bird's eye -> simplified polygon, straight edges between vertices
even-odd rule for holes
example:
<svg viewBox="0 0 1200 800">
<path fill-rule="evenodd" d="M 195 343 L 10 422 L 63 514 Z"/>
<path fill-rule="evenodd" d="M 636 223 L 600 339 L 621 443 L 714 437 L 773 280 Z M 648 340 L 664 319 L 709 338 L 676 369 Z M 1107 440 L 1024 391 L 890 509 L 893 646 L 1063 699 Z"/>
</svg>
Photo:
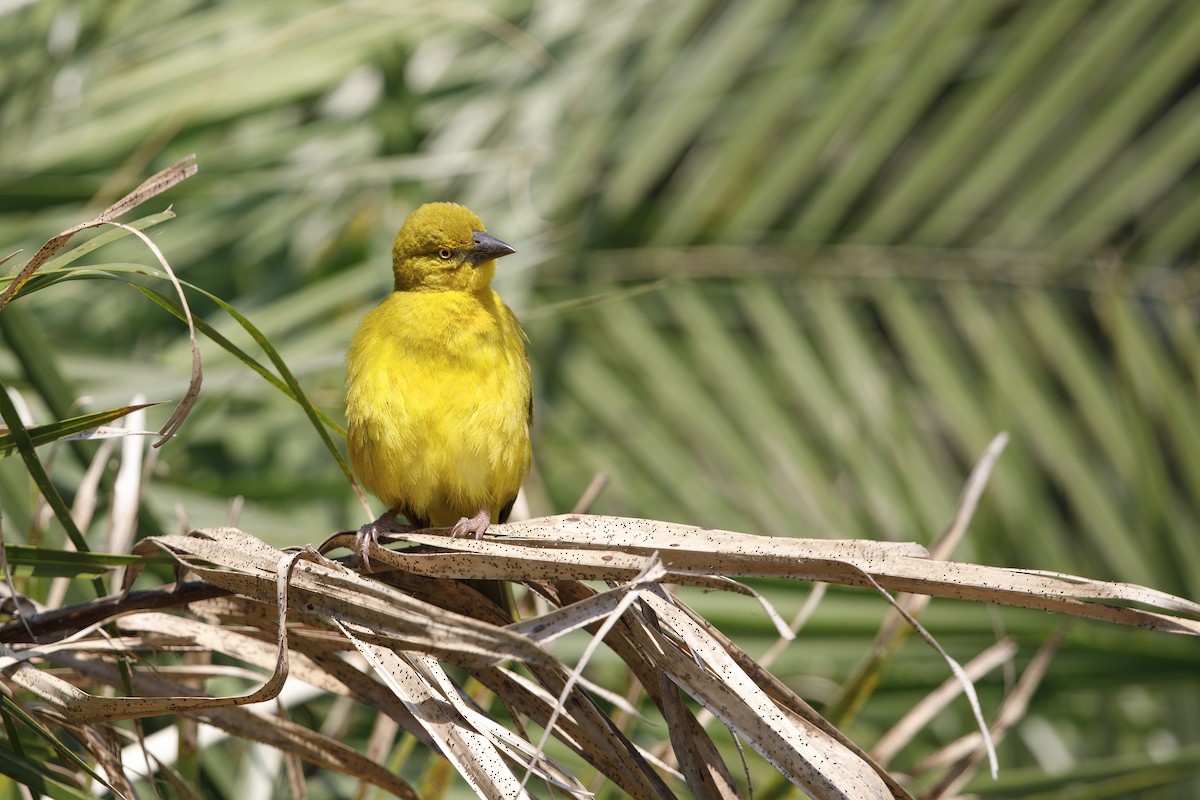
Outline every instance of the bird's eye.
<svg viewBox="0 0 1200 800">
<path fill-rule="evenodd" d="M 441 248 L 438 252 L 438 256 L 443 260 L 449 260 L 453 257 L 453 252 L 447 248 Z"/>
</svg>

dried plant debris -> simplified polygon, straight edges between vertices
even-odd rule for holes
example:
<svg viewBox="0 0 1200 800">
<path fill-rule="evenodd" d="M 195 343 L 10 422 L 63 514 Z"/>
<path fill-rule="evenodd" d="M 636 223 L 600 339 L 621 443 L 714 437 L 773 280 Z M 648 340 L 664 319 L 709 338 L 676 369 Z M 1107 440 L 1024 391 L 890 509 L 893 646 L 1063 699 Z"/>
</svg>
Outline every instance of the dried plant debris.
<svg viewBox="0 0 1200 800">
<path fill-rule="evenodd" d="M 645 520 L 571 515 L 497 526 L 483 541 L 452 539 L 442 531 L 400 534 L 406 550 L 381 549 L 374 573 L 365 574 L 307 548 L 285 553 L 231 527 L 143 540 L 136 552 L 162 552 L 223 595 L 194 600 L 187 616 L 135 609 L 107 599 L 106 616 L 117 620 L 119 636 L 105 634 L 95 625 L 61 639 L 30 618 L 44 644 L 16 645 L 21 627 L 6 626 L 11 648 L 4 653 L 8 685 L 37 696 L 54 717 L 76 725 L 170 713 L 206 720 L 245 738 L 274 743 L 308 761 L 354 774 L 402 795 L 412 790 L 336 741 L 276 718 L 268 722 L 240 706 L 277 696 L 288 674 L 322 690 L 370 704 L 447 757 L 482 797 L 519 797 L 528 791 L 526 774 L 574 797 L 587 795 L 577 775 L 545 755 L 543 745 L 495 722 L 471 701 L 443 663 L 489 687 L 514 712 L 544 729 L 635 797 L 669 797 L 662 767 L 610 725 L 574 666 L 560 662 L 544 646 L 572 630 L 586 629 L 619 654 L 670 722 L 677 775 L 728 794 L 737 784 L 691 711 L 679 704 L 674 692 L 683 690 L 790 780 L 816 797 L 904 797 L 900 783 L 679 601 L 663 584 L 692 583 L 721 589 L 731 576 L 765 576 L 846 583 L 1028 606 L 1177 633 L 1200 633 L 1200 605 L 1148 589 L 1060 575 L 931 561 L 920 547 L 909 544 L 760 537 Z M 227 697 L 198 693 L 163 670 L 132 670 L 133 697 L 110 698 L 78 687 L 123 686 L 112 659 L 117 653 L 166 654 L 192 648 L 222 654 L 261 672 L 258 688 Z M 500 613 L 458 581 L 463 578 L 523 579 L 553 606 L 550 612 L 503 626 Z M 956 786 L 976 765 L 978 740 L 962 746 L 945 786 Z M 895 733 L 878 748 L 885 761 L 898 745 Z M 68 669 L 73 680 L 37 667 L 34 663 Z M 619 582 L 599 593 L 584 580 Z"/>
</svg>

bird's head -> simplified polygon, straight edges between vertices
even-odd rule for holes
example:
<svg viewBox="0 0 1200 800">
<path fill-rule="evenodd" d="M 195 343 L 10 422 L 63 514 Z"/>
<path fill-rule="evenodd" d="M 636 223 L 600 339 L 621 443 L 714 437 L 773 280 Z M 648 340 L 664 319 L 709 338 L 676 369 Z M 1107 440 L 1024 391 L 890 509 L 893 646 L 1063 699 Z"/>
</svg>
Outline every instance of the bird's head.
<svg viewBox="0 0 1200 800">
<path fill-rule="evenodd" d="M 439 201 L 421 206 L 408 217 L 398 233 L 393 246 L 393 267 L 396 291 L 442 291 L 451 290 L 477 292 L 488 288 L 494 273 L 495 259 L 515 252 L 515 248 L 488 234 L 480 218 L 464 206 Z"/>
</svg>

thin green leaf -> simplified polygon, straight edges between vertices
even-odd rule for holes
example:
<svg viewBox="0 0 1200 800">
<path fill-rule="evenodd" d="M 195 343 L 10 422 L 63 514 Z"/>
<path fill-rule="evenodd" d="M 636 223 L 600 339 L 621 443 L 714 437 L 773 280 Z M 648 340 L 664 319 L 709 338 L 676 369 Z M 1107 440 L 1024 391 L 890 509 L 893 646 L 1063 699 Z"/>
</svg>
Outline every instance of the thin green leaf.
<svg viewBox="0 0 1200 800">
<path fill-rule="evenodd" d="M 75 524 L 70 512 L 57 489 L 51 481 L 36 453 L 34 444 L 31 439 L 28 430 L 24 425 L 4 383 L 0 380 L 0 415 L 5 421 L 30 475 L 77 550 L 86 552 L 90 549 L 82 533 Z M 105 593 L 103 585 L 97 581 L 93 584 L 99 597 Z"/>
<path fill-rule="evenodd" d="M 129 231 L 118 228 L 108 228 L 86 242 L 51 259 L 38 271 L 38 275 L 69 272 L 67 267 L 82 257 L 106 245 L 132 235 Z M 140 218 L 127 224 L 137 230 L 143 231 L 161 223 L 176 218 L 175 213 L 169 209 L 158 213 Z M 0 276 L 0 284 L 10 283 L 16 275 Z M 32 289 L 27 286 L 21 292 L 22 297 Z"/>
<path fill-rule="evenodd" d="M 0 773 L 8 776 L 18 783 L 26 787 L 37 796 L 51 797 L 55 800 L 94 800 L 95 795 L 91 792 L 63 783 L 55 773 L 46 768 L 45 763 L 40 761 L 30 761 L 14 751 L 0 746 Z"/>
<path fill-rule="evenodd" d="M 284 362 L 268 339 L 246 318 L 218 297 L 198 287 L 184 283 L 215 302 L 241 325 L 263 349 L 285 379 L 281 380 L 233 343 L 208 323 L 199 319 L 195 320 L 197 329 L 206 335 L 245 364 L 292 400 L 300 405 L 345 473 L 350 476 L 349 469 L 336 446 L 328 436 L 327 429 L 332 429 L 344 438 L 345 430 L 323 412 L 313 406 Z M 170 298 L 142 285 L 131 283 L 133 287 L 182 320 L 182 311 Z"/>
<path fill-rule="evenodd" d="M 6 714 L 10 714 L 18 719 L 49 744 L 59 753 L 61 757 L 91 778 L 112 790 L 116 795 L 121 796 L 106 780 L 76 754 L 73 749 L 66 745 L 47 728 L 7 695 L 0 695 L 0 703 L 3 707 Z M 52 783 L 47 789 L 54 788 Z M 0 753 L 6 752 L 0 748 Z"/>
<path fill-rule="evenodd" d="M 30 568 L 32 574 L 42 576 L 64 576 L 69 577 L 104 574 L 114 568 L 136 564 L 142 565 L 151 564 L 172 565 L 172 561 L 165 556 L 144 556 L 94 552 L 83 552 L 27 545 L 6 544 L 3 549 L 9 565 Z"/>
<path fill-rule="evenodd" d="M 144 403 L 87 414 L 26 429 L 26 433 L 34 446 L 38 446 L 70 437 L 81 432 L 91 430 L 138 410 L 154 406 L 161 403 Z M 11 433 L 0 433 L 0 458 L 7 457 L 17 450 L 16 437 Z"/>
</svg>

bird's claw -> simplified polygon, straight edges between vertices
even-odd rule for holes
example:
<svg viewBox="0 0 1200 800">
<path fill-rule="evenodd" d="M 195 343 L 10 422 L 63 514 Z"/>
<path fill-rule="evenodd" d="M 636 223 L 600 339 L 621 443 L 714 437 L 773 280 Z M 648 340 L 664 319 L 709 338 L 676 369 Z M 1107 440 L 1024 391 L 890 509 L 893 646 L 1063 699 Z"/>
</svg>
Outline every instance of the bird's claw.
<svg viewBox="0 0 1200 800">
<path fill-rule="evenodd" d="M 366 569 L 370 571 L 370 564 L 369 553 L 372 546 L 378 546 L 378 539 L 380 531 L 377 523 L 373 522 L 362 526 L 355 535 L 354 552 L 360 559 Z"/>
<path fill-rule="evenodd" d="M 397 512 L 393 510 L 389 510 L 375 520 L 361 527 L 355 535 L 355 541 L 353 551 L 360 559 L 367 570 L 371 570 L 369 555 L 372 546 L 379 546 L 379 536 L 390 530 L 395 523 Z"/>
<path fill-rule="evenodd" d="M 452 528 L 450 534 L 452 539 L 467 535 L 473 535 L 476 540 L 482 539 L 490 524 L 490 513 L 488 509 L 482 509 L 470 517 L 461 517 Z"/>
</svg>

